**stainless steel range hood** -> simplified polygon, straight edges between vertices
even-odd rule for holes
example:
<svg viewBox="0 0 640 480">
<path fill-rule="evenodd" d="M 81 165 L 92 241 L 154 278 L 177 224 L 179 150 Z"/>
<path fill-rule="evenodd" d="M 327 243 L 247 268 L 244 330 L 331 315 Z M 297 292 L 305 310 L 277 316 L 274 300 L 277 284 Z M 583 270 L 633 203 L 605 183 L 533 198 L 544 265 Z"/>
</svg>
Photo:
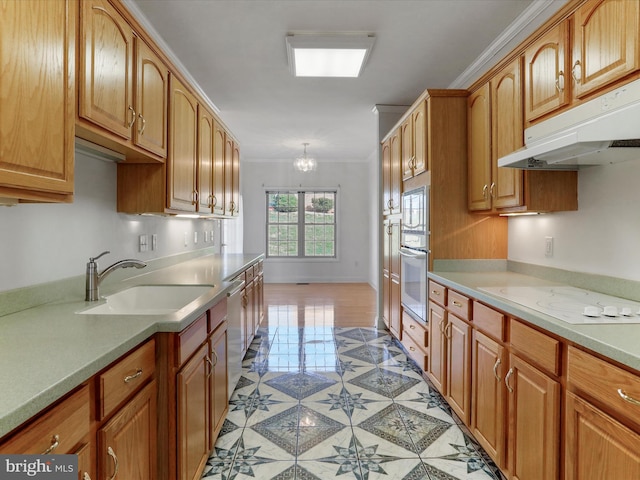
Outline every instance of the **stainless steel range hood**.
<svg viewBox="0 0 640 480">
<path fill-rule="evenodd" d="M 524 169 L 547 170 L 576 170 L 585 166 L 609 164 L 629 160 L 640 160 L 640 79 L 580 105 L 525 130 L 525 147 L 499 159 L 498 166 Z"/>
</svg>

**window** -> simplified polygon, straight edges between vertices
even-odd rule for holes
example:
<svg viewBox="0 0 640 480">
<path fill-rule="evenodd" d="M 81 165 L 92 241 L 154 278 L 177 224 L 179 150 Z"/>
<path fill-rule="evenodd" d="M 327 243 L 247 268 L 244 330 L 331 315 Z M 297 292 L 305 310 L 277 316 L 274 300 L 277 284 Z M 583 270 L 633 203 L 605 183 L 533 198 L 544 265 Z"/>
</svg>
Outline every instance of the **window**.
<svg viewBox="0 0 640 480">
<path fill-rule="evenodd" d="M 268 191 L 266 195 L 267 213 L 267 256 L 271 257 L 316 258 L 336 258 L 336 191 Z"/>
</svg>

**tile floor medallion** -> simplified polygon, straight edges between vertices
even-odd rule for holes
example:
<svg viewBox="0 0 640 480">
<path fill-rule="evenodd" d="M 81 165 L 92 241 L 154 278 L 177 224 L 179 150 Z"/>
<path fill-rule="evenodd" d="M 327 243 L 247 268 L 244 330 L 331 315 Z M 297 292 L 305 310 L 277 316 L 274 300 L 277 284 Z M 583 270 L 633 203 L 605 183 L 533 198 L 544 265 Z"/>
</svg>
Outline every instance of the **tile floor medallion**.
<svg viewBox="0 0 640 480">
<path fill-rule="evenodd" d="M 278 322 L 270 318 L 270 326 L 259 330 L 243 362 L 243 373 L 230 399 L 229 412 L 204 471 L 203 479 L 240 480 L 326 480 L 332 478 L 348 480 L 503 480 L 500 472 L 431 384 L 425 380 L 419 367 L 408 357 L 400 344 L 385 331 L 372 328 L 353 328 L 272 326 Z"/>
</svg>

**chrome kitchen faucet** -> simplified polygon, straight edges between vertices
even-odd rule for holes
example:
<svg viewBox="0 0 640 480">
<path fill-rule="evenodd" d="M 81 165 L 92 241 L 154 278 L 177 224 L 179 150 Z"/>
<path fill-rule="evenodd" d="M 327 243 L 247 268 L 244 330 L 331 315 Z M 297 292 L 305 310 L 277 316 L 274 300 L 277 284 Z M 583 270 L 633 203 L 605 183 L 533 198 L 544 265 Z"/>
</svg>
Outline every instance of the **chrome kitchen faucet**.
<svg viewBox="0 0 640 480">
<path fill-rule="evenodd" d="M 110 251 L 104 251 L 96 257 L 90 257 L 89 261 L 86 266 L 86 294 L 85 301 L 95 301 L 99 300 L 99 286 L 103 279 L 118 268 L 127 268 L 131 267 L 142 268 L 146 267 L 147 263 L 134 259 L 127 259 L 116 262 L 108 267 L 102 272 L 98 274 L 98 267 L 96 260 L 106 254 L 110 254 Z"/>
</svg>

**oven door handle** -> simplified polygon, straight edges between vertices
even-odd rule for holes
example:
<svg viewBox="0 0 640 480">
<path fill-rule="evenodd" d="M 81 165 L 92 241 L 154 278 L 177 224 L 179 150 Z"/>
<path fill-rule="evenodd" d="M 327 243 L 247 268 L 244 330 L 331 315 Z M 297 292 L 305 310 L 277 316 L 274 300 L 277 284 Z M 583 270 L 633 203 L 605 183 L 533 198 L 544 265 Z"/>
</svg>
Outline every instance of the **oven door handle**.
<svg viewBox="0 0 640 480">
<path fill-rule="evenodd" d="M 399 250 L 400 255 L 411 258 L 426 258 L 427 254 L 427 252 L 421 251 L 411 250 L 401 247 Z"/>
</svg>

